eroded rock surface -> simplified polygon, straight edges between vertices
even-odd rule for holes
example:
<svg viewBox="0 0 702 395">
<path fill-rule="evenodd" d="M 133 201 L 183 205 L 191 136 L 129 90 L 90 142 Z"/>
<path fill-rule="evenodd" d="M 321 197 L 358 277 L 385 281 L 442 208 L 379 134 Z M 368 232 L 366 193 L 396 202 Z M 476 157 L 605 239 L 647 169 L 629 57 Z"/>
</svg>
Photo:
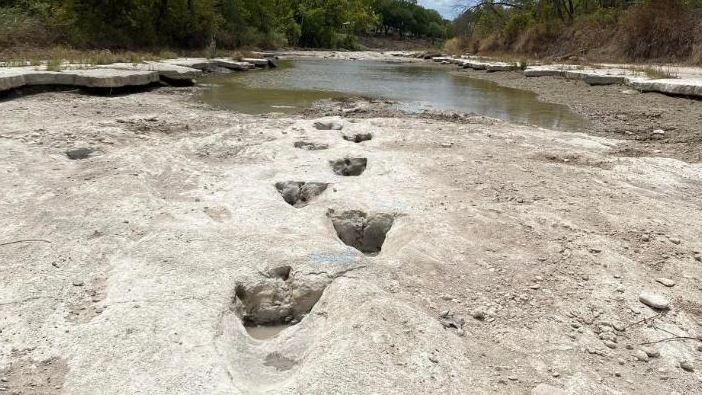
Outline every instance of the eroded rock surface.
<svg viewBox="0 0 702 395">
<path fill-rule="evenodd" d="M 299 141 L 294 143 L 294 147 L 296 148 L 313 151 L 320 150 L 325 150 L 329 148 L 329 144 L 317 143 L 308 142 L 300 141 Z"/>
<path fill-rule="evenodd" d="M 381 250 L 387 235 L 394 223 L 394 216 L 389 214 L 368 214 L 364 212 L 354 210 L 337 213 L 331 210 L 328 214 L 339 237 L 344 243 L 357 249 L 365 254 L 372 255 L 378 254 Z"/>
<path fill-rule="evenodd" d="M 288 181 L 284 182 L 279 182 L 274 185 L 287 203 L 296 207 L 303 207 L 310 203 L 314 198 L 322 194 L 327 188 L 329 184 L 325 183 L 309 182 L 303 182 Z"/>
<path fill-rule="evenodd" d="M 291 268 L 286 266 L 270 270 L 269 277 L 237 284 L 231 308 L 238 314 L 245 326 L 259 326 L 289 324 L 297 324 L 312 309 L 322 295 L 326 286 L 331 281 L 325 278 L 313 277 L 307 277 L 291 272 Z"/>
<path fill-rule="evenodd" d="M 77 148 L 68 150 L 65 153 L 68 158 L 72 160 L 82 160 L 87 159 L 93 156 L 97 153 L 97 149 L 86 147 Z"/>
<path fill-rule="evenodd" d="M 0 369 L 0 386 L 19 393 L 112 394 L 250 394 L 345 393 L 527 394 L 541 384 L 576 394 L 643 393 L 647 394 L 694 393 L 699 387 L 700 279 L 702 253 L 699 199 L 702 194 L 701 165 L 660 156 L 627 157 L 616 154 L 624 147 L 641 148 L 651 143 L 514 125 L 482 117 L 400 116 L 369 103 L 367 113 L 349 116 L 354 131 L 383 130 L 383 144 L 345 144 L 338 133 L 309 130 L 318 116 L 249 116 L 194 104 L 192 89 L 162 89 L 126 96 L 101 97 L 49 92 L 0 101 L 0 183 L 3 187 L 0 202 Z M 399 213 L 378 255 L 369 257 L 340 242 L 326 207 L 342 212 L 357 209 L 367 214 Z M 273 185 L 280 180 L 336 181 L 318 202 L 301 211 L 286 207 Z M 346 155 L 373 158 L 372 175 L 354 178 L 335 178 L 326 162 Z M 250 322 L 282 322 L 287 327 L 265 342 L 248 335 L 243 316 Z M 70 162 L 65 151 L 88 146 L 108 153 L 97 160 Z M 329 151 L 303 152 L 293 144 L 309 136 L 335 142 Z M 662 295 L 671 303 L 667 311 L 655 311 L 638 299 L 644 289 Z M 678 99 L 664 103 L 683 114 L 696 111 L 698 102 Z M 43 362 L 54 357 L 60 369 L 43 372 Z M 357 226 L 348 226 L 349 240 L 363 240 Z M 612 94 L 636 101 L 648 95 L 630 96 L 610 88 Z M 651 124 L 648 134 L 661 127 L 670 136 L 675 129 Z M 348 216 L 344 220 L 364 226 L 365 219 Z M 241 317 L 236 310 L 237 284 L 240 288 Z M 671 288 L 656 281 L 662 277 L 676 282 Z M 670 342 L 668 331 L 687 338 Z"/>
<path fill-rule="evenodd" d="M 343 139 L 350 142 L 359 143 L 372 140 L 373 136 L 371 133 L 355 133 L 357 134 L 343 135 Z"/>
<path fill-rule="evenodd" d="M 366 169 L 368 161 L 366 158 L 346 158 L 337 160 L 333 161 L 330 161 L 330 165 L 334 173 L 338 175 L 345 176 L 360 176 Z"/>
</svg>

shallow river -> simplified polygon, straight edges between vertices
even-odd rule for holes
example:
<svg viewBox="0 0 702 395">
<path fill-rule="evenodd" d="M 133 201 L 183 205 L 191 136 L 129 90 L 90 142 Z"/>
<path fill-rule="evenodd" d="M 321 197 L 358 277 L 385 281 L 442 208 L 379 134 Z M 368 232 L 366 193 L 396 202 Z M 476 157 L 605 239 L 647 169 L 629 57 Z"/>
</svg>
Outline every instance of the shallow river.
<svg viewBox="0 0 702 395">
<path fill-rule="evenodd" d="M 364 96 L 389 99 L 398 101 L 400 108 L 411 111 L 422 111 L 426 109 L 455 111 L 480 114 L 513 122 L 531 124 L 548 128 L 565 130 L 578 129 L 585 126 L 585 121 L 563 105 L 540 102 L 534 93 L 523 90 L 501 87 L 493 82 L 467 77 L 447 66 L 427 64 L 408 64 L 371 61 L 310 60 L 281 61 L 278 69 L 209 76 L 203 82 L 212 86 L 202 94 L 203 100 L 211 104 L 227 107 L 244 113 L 257 114 L 272 112 L 294 113 L 308 107 L 316 100 L 346 96 Z"/>
</svg>

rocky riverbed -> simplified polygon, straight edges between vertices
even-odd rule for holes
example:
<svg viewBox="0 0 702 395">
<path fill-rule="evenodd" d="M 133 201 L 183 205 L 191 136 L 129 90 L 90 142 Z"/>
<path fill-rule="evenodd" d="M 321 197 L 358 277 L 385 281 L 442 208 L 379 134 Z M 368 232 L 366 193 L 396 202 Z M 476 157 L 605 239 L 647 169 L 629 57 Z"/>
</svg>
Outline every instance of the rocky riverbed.
<svg viewBox="0 0 702 395">
<path fill-rule="evenodd" d="M 636 141 L 609 134 L 557 132 L 475 116 L 444 114 L 408 114 L 388 109 L 385 103 L 358 99 L 323 103 L 302 114 L 251 116 L 209 107 L 196 100 L 199 87 L 169 87 L 116 96 L 96 96 L 73 92 L 47 92 L 0 101 L 0 213 L 0 392 L 77 394 L 160 393 L 451 393 L 577 394 L 590 393 L 700 393 L 702 381 L 702 165 L 682 161 L 671 155 L 622 156 Z M 266 340 L 253 339 L 248 332 L 262 325 L 283 331 Z M 681 99 L 675 103 L 682 113 L 689 104 Z"/>
</svg>

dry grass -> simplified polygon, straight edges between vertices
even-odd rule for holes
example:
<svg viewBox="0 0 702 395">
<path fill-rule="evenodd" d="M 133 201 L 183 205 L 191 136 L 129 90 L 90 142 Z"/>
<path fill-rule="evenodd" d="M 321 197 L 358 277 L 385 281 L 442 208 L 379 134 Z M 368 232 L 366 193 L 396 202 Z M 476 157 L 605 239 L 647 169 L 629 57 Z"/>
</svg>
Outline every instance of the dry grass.
<svg viewBox="0 0 702 395">
<path fill-rule="evenodd" d="M 238 50 L 236 51 L 232 51 L 227 54 L 230 57 L 235 60 L 240 61 L 245 58 L 254 58 L 258 57 L 253 52 L 244 50 Z"/>
<path fill-rule="evenodd" d="M 651 0 L 643 5 L 635 8 L 624 15 L 621 24 L 619 37 L 621 41 L 619 46 L 623 55 L 632 60 L 659 59 L 682 61 L 689 59 L 692 53 L 696 32 L 696 22 L 685 8 L 678 1 L 662 0 Z"/>
<path fill-rule="evenodd" d="M 648 78 L 653 79 L 675 79 L 679 78 L 679 73 L 675 69 L 666 66 L 648 65 L 649 66 L 635 67 L 633 69 L 634 71 L 645 74 Z"/>
<path fill-rule="evenodd" d="M 114 52 L 107 50 L 79 50 L 63 47 L 53 47 L 51 48 L 41 48 L 23 49 L 15 48 L 11 50 L 7 50 L 0 53 L 0 66 L 10 67 L 25 66 L 36 66 L 47 63 L 56 63 L 61 64 L 65 63 L 79 65 L 101 65 L 115 63 L 141 63 L 145 61 L 158 60 L 178 57 L 181 54 L 171 51 L 145 52 L 123 51 L 125 52 Z"/>
<path fill-rule="evenodd" d="M 484 55 L 508 53 L 540 59 L 549 59 L 559 62 L 567 61 L 586 62 L 635 62 L 686 63 L 702 65 L 702 8 L 692 12 L 678 0 L 649 0 L 627 10 L 582 16 L 576 19 L 572 24 L 554 23 L 536 23 L 515 34 L 508 35 L 498 31 L 482 37 L 472 37 L 463 47 Z"/>
</svg>

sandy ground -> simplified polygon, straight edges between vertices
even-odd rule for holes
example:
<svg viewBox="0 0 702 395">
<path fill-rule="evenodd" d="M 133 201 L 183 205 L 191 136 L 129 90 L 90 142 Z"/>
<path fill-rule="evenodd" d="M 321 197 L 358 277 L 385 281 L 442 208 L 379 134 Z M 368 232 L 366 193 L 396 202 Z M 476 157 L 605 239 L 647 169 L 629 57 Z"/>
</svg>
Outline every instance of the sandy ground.
<svg viewBox="0 0 702 395">
<path fill-rule="evenodd" d="M 526 78 L 521 73 L 513 72 L 490 73 L 472 70 L 462 70 L 460 74 L 493 81 L 504 86 L 534 91 L 542 101 L 565 104 L 591 122 L 591 127 L 588 131 L 597 135 L 627 140 L 628 144 L 622 147 L 622 156 L 654 156 L 675 158 L 688 162 L 702 162 L 702 101 L 668 96 L 656 93 L 641 93 L 619 85 L 603 86 L 590 86 L 583 82 L 553 77 Z M 662 130 L 664 134 L 653 133 L 658 130 Z M 691 73 L 701 69 L 691 69 Z"/>
<path fill-rule="evenodd" d="M 358 111 L 336 116 L 338 107 L 297 116 L 247 116 L 205 106 L 194 99 L 197 88 L 164 88 L 136 94 L 106 97 L 67 92 L 42 93 L 0 102 L 0 214 L 0 393 L 25 394 L 204 394 L 297 393 L 698 394 L 702 391 L 702 166 L 673 158 L 620 155 L 633 142 L 613 133 L 601 136 L 545 130 L 477 117 L 455 120 L 423 117 L 367 116 L 379 103 L 344 103 Z M 394 219 L 379 255 L 367 255 L 341 242 L 332 218 L 351 209 Z M 298 208 L 286 203 L 274 184 L 286 181 L 329 183 L 327 189 Z M 300 321 L 266 342 L 249 338 L 240 318 L 263 320 L 266 316 Z M 359 176 L 337 176 L 328 162 L 349 157 L 368 159 L 365 171 Z M 639 301 L 643 292 L 665 304 L 670 308 L 657 311 Z M 96 149 L 86 159 L 70 160 L 65 152 L 78 148 Z M 298 141 L 329 145 L 324 151 L 294 148 Z M 372 133 L 371 140 L 356 144 L 341 136 Z M 343 130 L 317 130 L 316 121 L 337 123 Z M 622 96 L 618 104 L 645 100 L 650 96 Z M 685 106 L 699 106 L 677 99 L 659 99 Z"/>
</svg>

